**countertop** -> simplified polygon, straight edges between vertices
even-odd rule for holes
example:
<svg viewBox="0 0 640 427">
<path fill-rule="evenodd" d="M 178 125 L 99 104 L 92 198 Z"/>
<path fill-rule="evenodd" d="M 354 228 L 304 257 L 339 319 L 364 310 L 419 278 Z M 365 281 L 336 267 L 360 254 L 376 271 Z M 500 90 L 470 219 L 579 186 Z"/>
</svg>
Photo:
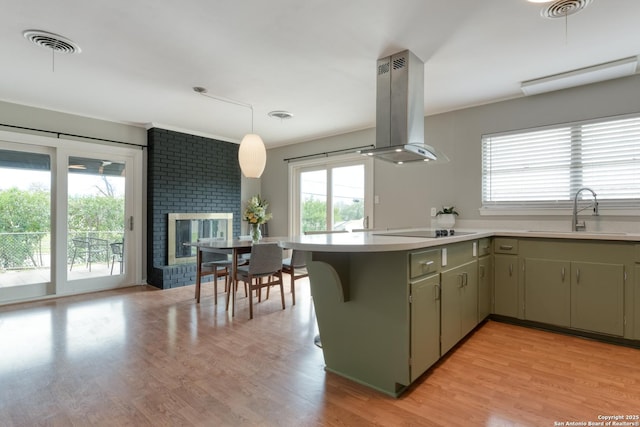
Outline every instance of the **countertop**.
<svg viewBox="0 0 640 427">
<path fill-rule="evenodd" d="M 433 238 L 403 237 L 383 234 L 417 229 L 404 229 L 402 230 L 394 230 L 324 234 L 307 235 L 290 237 L 280 241 L 280 245 L 286 249 L 292 249 L 323 252 L 376 252 L 410 250 L 436 246 L 488 237 L 542 238 L 631 242 L 640 242 L 640 233 L 592 232 L 587 231 L 583 232 L 512 230 L 472 230 L 460 229 L 459 232 L 474 232 L 470 234 Z"/>
</svg>

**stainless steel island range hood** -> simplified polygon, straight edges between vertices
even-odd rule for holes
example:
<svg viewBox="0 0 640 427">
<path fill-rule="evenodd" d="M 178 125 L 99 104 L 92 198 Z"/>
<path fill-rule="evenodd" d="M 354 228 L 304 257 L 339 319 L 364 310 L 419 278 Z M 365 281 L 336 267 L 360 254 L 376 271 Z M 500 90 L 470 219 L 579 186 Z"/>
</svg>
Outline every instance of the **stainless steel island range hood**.
<svg viewBox="0 0 640 427">
<path fill-rule="evenodd" d="M 381 159 L 399 164 L 410 162 L 440 161 L 449 161 L 446 156 L 432 147 L 424 144 L 424 63 L 412 52 L 406 50 L 377 60 L 376 148 L 360 151 L 365 155 L 374 156 Z"/>
</svg>

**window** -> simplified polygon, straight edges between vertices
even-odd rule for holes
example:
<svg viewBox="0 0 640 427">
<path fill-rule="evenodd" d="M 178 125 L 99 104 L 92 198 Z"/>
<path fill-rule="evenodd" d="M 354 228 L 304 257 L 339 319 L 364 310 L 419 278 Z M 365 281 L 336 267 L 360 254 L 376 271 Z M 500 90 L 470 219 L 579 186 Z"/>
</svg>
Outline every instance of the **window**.
<svg viewBox="0 0 640 427">
<path fill-rule="evenodd" d="M 331 230 L 335 231 L 368 228 L 372 226 L 371 214 L 372 206 L 370 194 L 372 190 L 370 169 L 371 165 L 370 159 L 363 159 L 358 155 L 358 160 L 344 159 L 338 159 L 331 162 L 324 159 L 320 162 L 316 161 L 299 162 L 290 166 L 291 190 L 291 199 L 292 234 L 302 234 L 306 232 Z"/>
<path fill-rule="evenodd" d="M 536 129 L 482 136 L 482 193 L 483 209 L 534 208 L 565 208 L 571 205 L 574 195 L 580 188 L 587 187 L 595 190 L 602 207 L 617 207 L 636 206 L 640 200 L 640 116 L 627 116 L 566 124 Z"/>
</svg>

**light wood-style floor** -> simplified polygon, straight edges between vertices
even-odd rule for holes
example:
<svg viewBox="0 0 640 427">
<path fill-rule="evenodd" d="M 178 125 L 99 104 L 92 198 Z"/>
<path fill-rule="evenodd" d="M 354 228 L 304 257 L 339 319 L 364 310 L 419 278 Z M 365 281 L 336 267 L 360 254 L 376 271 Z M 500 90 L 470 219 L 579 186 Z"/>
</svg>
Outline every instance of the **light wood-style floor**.
<svg viewBox="0 0 640 427">
<path fill-rule="evenodd" d="M 297 290 L 297 306 L 291 307 L 288 293 L 286 310 L 281 310 L 276 290 L 268 301 L 259 304 L 253 321 L 249 321 L 245 298 L 239 298 L 236 317 L 231 320 L 224 310 L 224 297 L 214 308 L 211 286 L 205 286 L 201 305 L 193 300 L 194 286 L 160 292 L 149 286 L 0 307 L 0 426 L 373 426 L 552 426 L 569 421 L 597 422 L 599 416 L 640 414 L 640 350 L 488 321 L 397 400 L 324 371 L 322 351 L 312 344 L 316 329 L 307 280 L 300 280 Z"/>
</svg>

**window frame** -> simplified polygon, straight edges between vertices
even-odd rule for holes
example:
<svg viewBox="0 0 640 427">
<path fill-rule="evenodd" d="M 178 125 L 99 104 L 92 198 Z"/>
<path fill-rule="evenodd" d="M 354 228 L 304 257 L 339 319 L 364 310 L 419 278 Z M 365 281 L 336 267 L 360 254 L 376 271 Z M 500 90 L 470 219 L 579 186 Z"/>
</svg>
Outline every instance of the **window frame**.
<svg viewBox="0 0 640 427">
<path fill-rule="evenodd" d="M 580 188 L 587 186 L 580 180 L 576 181 L 576 171 L 570 169 L 576 165 L 576 160 L 571 153 L 571 167 L 567 167 L 569 186 L 569 198 L 558 200 L 489 201 L 484 198 L 487 193 L 487 161 L 486 157 L 487 151 L 486 145 L 490 138 L 525 135 L 531 133 L 557 130 L 567 128 L 570 135 L 570 142 L 569 151 L 575 151 L 575 135 L 581 133 L 574 130 L 576 128 L 583 128 L 588 126 L 632 119 L 640 120 L 640 113 L 629 114 L 603 117 L 591 119 L 508 131 L 481 135 L 481 206 L 479 210 L 481 215 L 564 215 L 572 210 L 574 193 Z M 640 214 L 640 192 L 636 198 L 622 199 L 598 199 L 601 213 L 606 210 L 606 214 L 624 216 L 632 216 Z M 581 137 L 577 139 L 579 147 L 583 147 L 583 141 Z M 579 175 L 582 175 L 582 165 L 579 170 Z"/>
</svg>

